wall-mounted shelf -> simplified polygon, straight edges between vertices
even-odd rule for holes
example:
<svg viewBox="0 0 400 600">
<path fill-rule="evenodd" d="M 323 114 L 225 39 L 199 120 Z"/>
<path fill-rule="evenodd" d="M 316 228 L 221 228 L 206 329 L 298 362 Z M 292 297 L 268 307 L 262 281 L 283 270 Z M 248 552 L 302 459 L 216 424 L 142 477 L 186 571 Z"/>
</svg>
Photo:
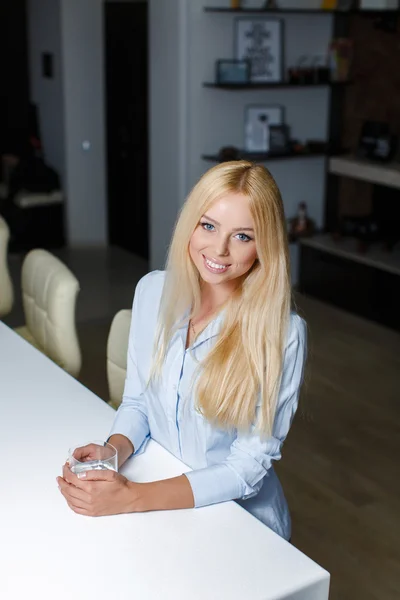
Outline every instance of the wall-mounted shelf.
<svg viewBox="0 0 400 600">
<path fill-rule="evenodd" d="M 400 189 L 400 163 L 393 163 L 381 164 L 373 162 L 369 160 L 361 159 L 351 156 L 346 156 L 336 157 L 330 157 L 328 169 L 330 173 L 333 174 L 352 178 L 394 188 Z"/>
<path fill-rule="evenodd" d="M 381 10 L 377 9 L 367 10 L 356 9 L 346 10 L 310 9 L 273 9 L 251 8 L 244 8 L 234 9 L 227 7 L 204 7 L 204 12 L 220 13 L 245 14 L 243 13 L 264 14 L 268 13 L 273 14 L 302 14 L 309 15 L 317 14 L 340 15 L 340 16 L 351 15 L 380 16 L 400 16 L 400 10 Z"/>
<path fill-rule="evenodd" d="M 281 154 L 269 153 L 251 153 L 243 151 L 240 151 L 240 155 L 238 159 L 253 161 L 258 162 L 266 162 L 280 160 L 288 160 L 306 158 L 322 157 L 326 156 L 326 152 L 319 151 L 317 152 L 312 152 L 308 151 L 295 153 L 293 152 Z M 207 161 L 214 162 L 220 162 L 220 158 L 218 154 L 213 155 L 202 155 L 202 159 Z"/>
<path fill-rule="evenodd" d="M 396 246 L 392 252 L 388 252 L 384 251 L 381 244 L 373 243 L 365 253 L 361 253 L 357 251 L 357 239 L 349 237 L 342 238 L 338 241 L 333 240 L 329 234 L 321 234 L 308 238 L 302 238 L 300 241 L 301 244 L 315 249 L 372 267 L 381 270 L 400 275 L 400 248 Z"/>
<path fill-rule="evenodd" d="M 286 88 L 306 88 L 325 87 L 327 86 L 332 87 L 348 85 L 352 82 L 350 81 L 327 82 L 325 83 L 298 84 L 282 81 L 284 82 L 270 83 L 226 83 L 204 82 L 203 87 L 228 90 L 242 90 L 246 89 L 250 90 L 263 89 Z"/>
</svg>

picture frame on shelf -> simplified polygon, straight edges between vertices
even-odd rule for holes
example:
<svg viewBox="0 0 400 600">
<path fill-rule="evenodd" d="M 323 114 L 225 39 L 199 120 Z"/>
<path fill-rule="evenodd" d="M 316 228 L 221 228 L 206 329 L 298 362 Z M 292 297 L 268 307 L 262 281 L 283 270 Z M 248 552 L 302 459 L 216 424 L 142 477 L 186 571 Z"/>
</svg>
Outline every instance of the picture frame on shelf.
<svg viewBox="0 0 400 600">
<path fill-rule="evenodd" d="M 216 83 L 220 85 L 227 84 L 236 85 L 245 84 L 250 82 L 250 63 L 248 60 L 226 59 L 221 59 L 216 61 L 215 77 Z"/>
<path fill-rule="evenodd" d="M 244 136 L 244 148 L 246 152 L 263 152 L 268 153 L 270 150 L 270 125 L 284 125 L 284 109 L 282 105 L 247 105 L 245 109 Z"/>
<path fill-rule="evenodd" d="M 252 83 L 278 83 L 283 81 L 284 73 L 284 54 L 283 47 L 284 23 L 282 19 L 266 17 L 240 17 L 235 20 L 234 51 L 234 55 L 237 60 L 250 60 L 250 79 Z"/>
<path fill-rule="evenodd" d="M 287 125 L 283 124 L 275 125 L 271 124 L 269 130 L 269 152 L 272 154 L 284 154 L 290 152 L 290 140 L 289 129 Z"/>
</svg>

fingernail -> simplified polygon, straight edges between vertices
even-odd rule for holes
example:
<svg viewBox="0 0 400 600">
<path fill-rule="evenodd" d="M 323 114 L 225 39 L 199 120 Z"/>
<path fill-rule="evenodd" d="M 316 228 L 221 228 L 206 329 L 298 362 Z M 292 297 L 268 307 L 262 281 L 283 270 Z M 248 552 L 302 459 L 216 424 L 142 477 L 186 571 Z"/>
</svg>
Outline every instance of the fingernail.
<svg viewBox="0 0 400 600">
<path fill-rule="evenodd" d="M 80 472 L 82 473 L 78 473 L 77 476 L 80 479 L 86 478 L 87 474 L 86 472 Z"/>
</svg>

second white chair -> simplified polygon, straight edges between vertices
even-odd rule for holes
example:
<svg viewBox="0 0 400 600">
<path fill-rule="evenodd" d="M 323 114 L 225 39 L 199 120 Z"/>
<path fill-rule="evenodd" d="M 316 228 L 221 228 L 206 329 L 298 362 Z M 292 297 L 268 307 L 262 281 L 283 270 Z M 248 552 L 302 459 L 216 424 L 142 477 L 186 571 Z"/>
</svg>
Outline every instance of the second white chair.
<svg viewBox="0 0 400 600">
<path fill-rule="evenodd" d="M 38 249 L 30 252 L 25 258 L 22 269 L 22 285 L 23 303 L 26 325 L 15 330 L 20 335 L 76 378 L 81 368 L 81 354 L 75 324 L 75 308 L 79 285 L 78 281 L 71 271 L 57 258 L 47 251 Z"/>
<path fill-rule="evenodd" d="M 122 400 L 127 368 L 127 356 L 132 310 L 125 309 L 120 311 L 115 315 L 110 328 L 107 345 L 107 374 L 110 402 L 109 402 L 114 408 L 118 408 Z"/>
<path fill-rule="evenodd" d="M 10 312 L 13 305 L 13 288 L 8 268 L 8 246 L 10 234 L 9 228 L 5 220 L 0 215 L 0 319 Z"/>
</svg>

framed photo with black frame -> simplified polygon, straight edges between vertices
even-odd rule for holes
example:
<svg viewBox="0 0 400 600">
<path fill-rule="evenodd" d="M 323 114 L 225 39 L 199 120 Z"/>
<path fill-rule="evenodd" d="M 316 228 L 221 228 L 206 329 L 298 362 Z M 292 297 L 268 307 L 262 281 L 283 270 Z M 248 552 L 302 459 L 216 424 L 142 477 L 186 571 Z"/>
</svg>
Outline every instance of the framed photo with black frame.
<svg viewBox="0 0 400 600">
<path fill-rule="evenodd" d="M 216 60 L 216 70 L 215 77 L 216 83 L 222 85 L 226 84 L 237 85 L 242 85 L 250 82 L 250 61 L 246 60 L 226 59 Z"/>
<path fill-rule="evenodd" d="M 244 148 L 247 153 L 255 152 L 268 153 L 270 150 L 270 126 L 275 125 L 284 125 L 284 107 L 281 105 L 247 105 L 245 109 L 244 138 Z"/>
<path fill-rule="evenodd" d="M 282 19 L 263 17 L 252 18 L 250 17 L 239 17 L 235 23 L 234 50 L 234 55 L 237 60 L 249 60 L 251 65 L 250 78 L 252 83 L 278 83 L 284 80 L 284 23 Z"/>
</svg>

